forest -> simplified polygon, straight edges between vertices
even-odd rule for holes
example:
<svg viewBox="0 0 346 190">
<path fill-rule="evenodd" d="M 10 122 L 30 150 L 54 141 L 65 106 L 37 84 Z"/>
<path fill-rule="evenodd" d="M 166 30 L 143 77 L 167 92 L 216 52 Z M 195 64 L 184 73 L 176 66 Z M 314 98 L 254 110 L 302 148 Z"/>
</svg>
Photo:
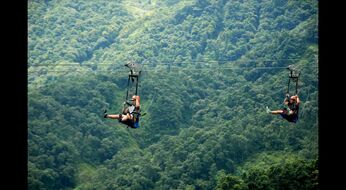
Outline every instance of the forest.
<svg viewBox="0 0 346 190">
<path fill-rule="evenodd" d="M 29 0 L 28 5 L 28 101 L 28 190 L 101 190 L 120 189 L 143 190 L 151 189 L 156 190 L 175 189 L 194 190 L 319 190 L 319 159 L 318 52 L 318 0 L 116 0 L 112 1 L 104 0 L 83 1 L 79 0 Z M 103 118 L 104 108 L 110 113 L 117 114 L 121 112 L 126 93 L 128 72 L 123 64 L 133 62 L 143 65 L 139 88 L 142 111 L 148 113 L 140 119 L 140 127 L 136 129 L 129 128 L 115 120 Z M 301 72 L 298 84 L 298 94 L 301 101 L 298 123 L 288 122 L 280 116 L 266 113 L 266 106 L 273 110 L 282 109 L 287 87 L 289 65 L 295 65 Z"/>
</svg>

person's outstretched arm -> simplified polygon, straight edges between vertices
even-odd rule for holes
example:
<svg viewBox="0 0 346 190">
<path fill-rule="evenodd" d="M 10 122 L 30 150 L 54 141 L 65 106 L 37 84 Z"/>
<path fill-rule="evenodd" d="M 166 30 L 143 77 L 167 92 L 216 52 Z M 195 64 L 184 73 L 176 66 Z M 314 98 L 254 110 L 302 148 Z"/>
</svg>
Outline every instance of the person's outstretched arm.
<svg viewBox="0 0 346 190">
<path fill-rule="evenodd" d="M 138 111 L 140 108 L 140 96 L 136 96 L 136 105 L 135 106 Z"/>
<path fill-rule="evenodd" d="M 300 100 L 297 94 L 296 96 L 295 94 L 296 98 L 296 104 L 299 105 L 300 104 Z"/>
</svg>

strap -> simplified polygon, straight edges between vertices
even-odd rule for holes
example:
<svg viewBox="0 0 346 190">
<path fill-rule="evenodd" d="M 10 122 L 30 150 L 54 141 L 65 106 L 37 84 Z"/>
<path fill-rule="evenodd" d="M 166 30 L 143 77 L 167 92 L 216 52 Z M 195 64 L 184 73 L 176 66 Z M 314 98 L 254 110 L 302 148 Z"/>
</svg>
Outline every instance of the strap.
<svg viewBox="0 0 346 190">
<path fill-rule="evenodd" d="M 300 73 L 300 71 L 299 71 L 291 65 L 286 68 L 290 71 L 289 75 L 289 79 L 288 83 L 287 92 L 285 93 L 290 94 L 289 92 L 291 91 L 289 91 L 290 85 L 290 80 L 292 79 L 294 83 L 295 81 L 295 94 L 298 94 L 298 84 Z"/>
<path fill-rule="evenodd" d="M 125 99 L 126 101 L 128 98 L 129 93 L 130 79 L 130 74 L 128 77 L 127 90 L 126 96 Z"/>
<path fill-rule="evenodd" d="M 289 94 L 290 82 L 291 77 L 290 79 L 289 77 L 288 84 L 286 95 L 287 94 Z"/>
<path fill-rule="evenodd" d="M 297 77 L 296 84 L 295 93 L 297 96 L 298 92 L 298 79 Z"/>
</svg>

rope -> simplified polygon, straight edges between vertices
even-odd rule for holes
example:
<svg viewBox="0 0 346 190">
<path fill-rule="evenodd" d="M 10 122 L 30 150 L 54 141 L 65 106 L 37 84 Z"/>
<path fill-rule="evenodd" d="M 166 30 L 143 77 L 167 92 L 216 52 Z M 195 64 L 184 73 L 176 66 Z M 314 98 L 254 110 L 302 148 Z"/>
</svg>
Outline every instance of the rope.
<svg viewBox="0 0 346 190">
<path fill-rule="evenodd" d="M 152 98 L 150 103 L 149 104 L 149 105 L 146 110 L 148 111 L 150 108 L 154 99 L 157 97 L 154 95 L 153 98 Z"/>
</svg>

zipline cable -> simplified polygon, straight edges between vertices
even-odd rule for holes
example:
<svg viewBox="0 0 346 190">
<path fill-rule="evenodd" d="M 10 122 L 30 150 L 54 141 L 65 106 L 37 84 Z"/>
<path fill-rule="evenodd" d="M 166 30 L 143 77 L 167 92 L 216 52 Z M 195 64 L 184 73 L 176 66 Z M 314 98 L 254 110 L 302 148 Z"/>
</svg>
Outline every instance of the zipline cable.
<svg viewBox="0 0 346 190">
<path fill-rule="evenodd" d="M 210 63 L 229 62 L 235 63 L 254 62 L 269 62 L 282 61 L 293 60 L 291 61 L 300 60 L 305 60 L 307 59 L 297 58 L 289 58 L 285 59 L 256 59 L 258 60 L 247 59 L 234 61 L 232 60 L 196 60 L 178 61 L 180 62 L 174 61 L 160 61 L 150 60 L 152 63 L 160 65 L 176 64 L 191 63 Z M 81 66 L 79 67 L 86 66 L 92 66 L 109 65 L 113 65 L 113 63 L 107 63 L 89 64 L 71 63 L 67 63 L 65 64 L 39 64 L 27 65 L 30 67 L 52 66 Z M 148 65 L 149 60 L 148 62 L 146 59 L 142 65 Z"/>
<path fill-rule="evenodd" d="M 243 67 L 226 67 L 218 66 L 218 67 L 198 68 L 185 68 L 179 67 L 173 68 L 172 67 L 168 70 L 171 71 L 177 70 L 184 71 L 193 71 L 212 70 L 241 70 L 252 69 L 256 70 L 269 69 L 285 69 L 288 67 L 265 67 L 261 66 Z M 60 73 L 58 72 L 64 73 L 71 72 L 71 71 L 51 70 L 43 70 L 45 71 L 39 70 L 31 70 L 33 71 L 28 71 L 28 73 L 39 72 L 55 72 Z M 111 70 L 107 70 L 97 69 L 98 70 L 88 71 L 72 71 L 75 72 L 80 72 L 78 73 L 87 72 L 95 73 L 100 72 L 115 72 Z M 161 68 L 153 67 L 153 69 L 144 69 L 141 71 L 148 72 L 153 72 L 163 70 L 167 70 L 167 68 Z M 300 69 L 305 68 L 317 68 L 317 66 L 301 66 L 299 67 Z M 119 72 L 126 71 L 128 70 L 122 69 L 117 69 L 116 72 Z"/>
</svg>

